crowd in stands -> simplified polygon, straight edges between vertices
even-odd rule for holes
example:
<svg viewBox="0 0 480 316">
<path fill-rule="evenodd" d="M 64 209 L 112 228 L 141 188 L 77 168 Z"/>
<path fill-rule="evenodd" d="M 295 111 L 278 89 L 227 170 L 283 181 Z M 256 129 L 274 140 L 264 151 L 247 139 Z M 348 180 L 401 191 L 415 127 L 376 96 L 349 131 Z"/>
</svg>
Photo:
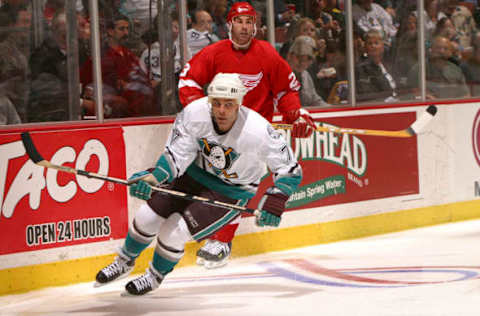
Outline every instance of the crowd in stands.
<svg viewBox="0 0 480 316">
<path fill-rule="evenodd" d="M 33 21 L 34 7 L 31 0 L 0 0 L 0 125 L 36 122 L 66 121 L 95 115 L 88 0 L 76 0 L 79 78 L 80 82 L 80 117 L 71 118 L 68 82 L 72 75 L 67 62 L 67 15 L 65 11 L 65 0 L 42 0 L 42 21 Z M 157 25 L 157 1 L 143 0 L 98 0 L 99 10 L 104 113 L 106 118 L 111 118 L 174 114 L 182 108 L 179 104 L 175 109 L 165 109 L 159 103 L 160 83 L 162 79 L 159 37 Z M 419 97 L 418 18 L 416 0 L 353 0 L 352 14 L 354 25 L 354 69 L 357 101 L 377 104 L 413 100 Z M 303 107 L 348 106 L 345 16 L 342 0 L 274 0 L 276 47 L 277 51 L 289 64 L 301 84 L 300 96 Z M 476 0 L 424 0 L 427 99 L 480 97 L 480 34 L 476 26 L 480 21 L 480 8 Z M 234 0 L 188 0 L 187 5 L 188 12 L 185 55 L 186 61 L 212 43 L 228 38 L 227 12 Z M 170 1 L 169 5 L 174 53 L 174 75 L 177 81 L 183 66 L 180 56 L 178 1 Z M 266 1 L 250 1 L 257 11 L 257 27 L 256 38 L 267 41 Z"/>
</svg>

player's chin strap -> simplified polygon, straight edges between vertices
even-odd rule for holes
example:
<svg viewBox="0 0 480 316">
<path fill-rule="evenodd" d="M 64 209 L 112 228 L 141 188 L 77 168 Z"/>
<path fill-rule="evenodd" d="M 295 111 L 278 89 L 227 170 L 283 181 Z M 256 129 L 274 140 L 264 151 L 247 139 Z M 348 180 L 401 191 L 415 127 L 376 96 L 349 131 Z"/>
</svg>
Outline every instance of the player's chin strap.
<svg viewBox="0 0 480 316">
<path fill-rule="evenodd" d="M 250 45 L 252 40 L 256 35 L 257 31 L 256 22 L 254 25 L 254 31 L 250 39 L 247 43 L 242 45 L 240 44 L 239 44 L 232 39 L 232 23 L 227 23 L 229 40 L 233 43 L 234 47 L 240 49 L 247 49 Z"/>
</svg>

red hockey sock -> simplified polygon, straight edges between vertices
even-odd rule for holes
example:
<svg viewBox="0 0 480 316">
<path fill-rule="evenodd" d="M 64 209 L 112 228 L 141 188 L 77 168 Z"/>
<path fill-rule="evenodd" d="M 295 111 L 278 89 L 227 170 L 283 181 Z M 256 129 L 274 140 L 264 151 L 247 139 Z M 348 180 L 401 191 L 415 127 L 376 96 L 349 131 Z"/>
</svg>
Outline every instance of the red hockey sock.
<svg viewBox="0 0 480 316">
<path fill-rule="evenodd" d="M 234 224 L 229 224 L 225 226 L 220 230 L 218 231 L 213 235 L 209 237 L 209 239 L 218 240 L 218 241 L 226 243 L 231 242 L 239 225 L 239 223 L 232 223 Z"/>
</svg>

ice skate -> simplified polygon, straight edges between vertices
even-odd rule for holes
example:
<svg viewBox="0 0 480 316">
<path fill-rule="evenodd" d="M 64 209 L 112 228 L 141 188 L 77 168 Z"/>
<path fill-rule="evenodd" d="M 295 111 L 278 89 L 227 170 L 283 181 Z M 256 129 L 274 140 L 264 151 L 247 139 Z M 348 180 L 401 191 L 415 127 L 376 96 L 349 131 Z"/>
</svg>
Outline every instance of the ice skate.
<svg viewBox="0 0 480 316">
<path fill-rule="evenodd" d="M 123 255 L 119 255 L 115 258 L 114 262 L 100 270 L 96 276 L 96 281 L 93 287 L 97 287 L 105 285 L 115 280 L 118 280 L 127 277 L 134 268 L 135 261 L 132 259 Z"/>
<path fill-rule="evenodd" d="M 151 267 L 147 269 L 146 273 L 139 277 L 127 283 L 125 287 L 125 292 L 120 295 L 124 296 L 141 296 L 146 294 L 157 289 L 163 280 L 163 276 L 157 272 Z"/>
<path fill-rule="evenodd" d="M 231 242 L 227 243 L 221 242 L 216 240 L 212 240 L 208 239 L 203 247 L 197 251 L 197 264 L 203 266 L 208 269 L 218 268 L 223 266 L 227 264 L 231 251 Z"/>
</svg>

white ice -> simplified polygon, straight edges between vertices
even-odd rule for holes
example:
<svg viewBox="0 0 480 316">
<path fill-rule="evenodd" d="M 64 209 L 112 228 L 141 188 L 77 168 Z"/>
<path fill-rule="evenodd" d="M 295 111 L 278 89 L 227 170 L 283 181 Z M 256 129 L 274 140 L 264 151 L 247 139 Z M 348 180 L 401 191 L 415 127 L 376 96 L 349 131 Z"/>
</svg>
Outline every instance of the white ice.
<svg viewBox="0 0 480 316">
<path fill-rule="evenodd" d="M 64 287 L 49 288 L 23 294 L 0 297 L 0 315 L 158 315 L 195 316 L 261 315 L 410 316 L 480 316 L 480 219 L 464 222 L 442 225 L 359 239 L 234 259 L 225 267 L 214 270 L 206 270 L 201 267 L 189 267 L 176 269 L 167 277 L 158 290 L 144 297 L 121 297 L 126 279 L 100 288 L 93 288 L 93 282 Z"/>
</svg>

